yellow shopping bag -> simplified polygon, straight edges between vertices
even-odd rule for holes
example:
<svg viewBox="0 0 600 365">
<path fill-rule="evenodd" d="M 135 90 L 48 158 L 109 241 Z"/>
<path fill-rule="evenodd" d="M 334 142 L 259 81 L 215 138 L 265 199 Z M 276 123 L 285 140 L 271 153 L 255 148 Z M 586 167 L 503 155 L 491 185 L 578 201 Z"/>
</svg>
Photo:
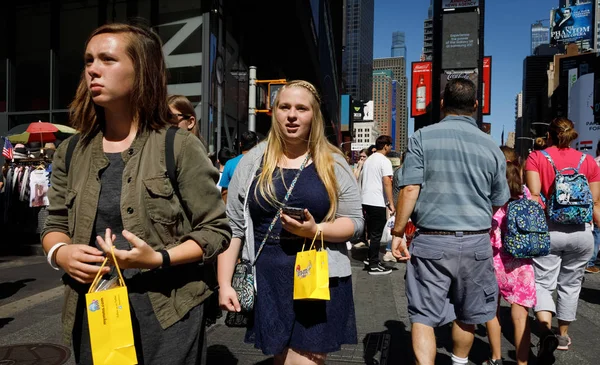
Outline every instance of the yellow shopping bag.
<svg viewBox="0 0 600 365">
<path fill-rule="evenodd" d="M 301 252 L 297 253 L 294 272 L 294 300 L 330 300 L 328 260 L 328 255 L 326 250 L 325 250 L 322 231 L 317 231 L 314 237 L 311 245 L 308 251 L 304 251 L 304 244 Z M 320 232 L 321 246 L 320 250 L 314 249 L 315 241 Z"/>
<path fill-rule="evenodd" d="M 95 291 L 100 279 L 99 272 L 86 295 L 86 307 L 88 320 L 93 361 L 94 365 L 132 365 L 137 364 L 137 360 L 133 334 L 130 309 L 127 289 L 113 252 L 111 251 L 118 275 L 118 287 L 102 291 Z M 101 267 L 106 265 L 108 259 L 107 257 Z"/>
</svg>

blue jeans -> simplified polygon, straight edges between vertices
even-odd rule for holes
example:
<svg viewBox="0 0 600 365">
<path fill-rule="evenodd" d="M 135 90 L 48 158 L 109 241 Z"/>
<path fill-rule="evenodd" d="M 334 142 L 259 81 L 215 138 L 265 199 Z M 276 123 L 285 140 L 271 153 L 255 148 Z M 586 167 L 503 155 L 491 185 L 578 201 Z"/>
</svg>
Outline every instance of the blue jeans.
<svg viewBox="0 0 600 365">
<path fill-rule="evenodd" d="M 587 266 L 591 267 L 595 266 L 595 261 L 596 261 L 600 246 L 600 230 L 595 224 L 594 226 L 593 232 L 594 242 L 594 248 L 593 255 L 589 262 Z"/>
</svg>

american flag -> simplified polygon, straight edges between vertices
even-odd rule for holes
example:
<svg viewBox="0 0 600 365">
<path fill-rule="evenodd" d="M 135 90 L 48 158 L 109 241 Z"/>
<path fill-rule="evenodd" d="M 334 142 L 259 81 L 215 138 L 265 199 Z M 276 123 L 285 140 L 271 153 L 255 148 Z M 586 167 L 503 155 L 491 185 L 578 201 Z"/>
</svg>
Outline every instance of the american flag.
<svg viewBox="0 0 600 365">
<path fill-rule="evenodd" d="M 12 160 L 13 158 L 13 147 L 8 138 L 5 138 L 5 141 L 2 152 L 2 156 L 3 156 L 9 160 Z"/>
</svg>

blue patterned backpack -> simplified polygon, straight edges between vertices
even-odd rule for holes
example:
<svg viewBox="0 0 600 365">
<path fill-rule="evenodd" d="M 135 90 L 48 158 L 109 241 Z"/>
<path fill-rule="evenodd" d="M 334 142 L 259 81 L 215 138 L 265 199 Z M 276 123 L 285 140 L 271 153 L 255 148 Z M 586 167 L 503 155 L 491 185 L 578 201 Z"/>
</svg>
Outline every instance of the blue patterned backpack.
<svg viewBox="0 0 600 365">
<path fill-rule="evenodd" d="M 592 222 L 593 204 L 593 199 L 586 176 L 580 173 L 579 170 L 586 156 L 583 153 L 577 168 L 568 167 L 559 171 L 550 156 L 546 151 L 541 151 L 551 164 L 556 174 L 553 191 L 548 198 L 547 207 L 547 212 L 548 218 L 551 222 L 563 224 L 580 224 Z M 570 174 L 564 174 L 569 170 L 574 172 Z"/>
<path fill-rule="evenodd" d="M 543 208 L 538 202 L 524 198 L 509 202 L 506 215 L 507 223 L 507 228 L 502 241 L 505 250 L 510 254 L 516 258 L 530 258 L 548 255 L 550 248 L 550 238 L 545 214 Z"/>
</svg>

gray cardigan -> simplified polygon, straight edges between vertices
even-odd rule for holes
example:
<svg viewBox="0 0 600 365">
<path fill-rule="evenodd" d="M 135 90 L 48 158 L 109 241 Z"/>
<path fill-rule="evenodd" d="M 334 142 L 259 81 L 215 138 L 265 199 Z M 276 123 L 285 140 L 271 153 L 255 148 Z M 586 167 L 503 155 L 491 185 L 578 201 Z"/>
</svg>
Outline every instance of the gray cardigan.
<svg viewBox="0 0 600 365">
<path fill-rule="evenodd" d="M 227 209 L 226 209 L 232 231 L 232 237 L 242 239 L 243 246 L 242 257 L 254 264 L 255 254 L 254 230 L 248 209 L 248 191 L 261 164 L 267 142 L 262 142 L 243 156 L 236 168 L 228 189 Z M 334 154 L 335 162 L 334 166 L 339 192 L 338 208 L 335 217 L 348 217 L 353 221 L 354 227 L 353 237 L 357 238 L 362 234 L 364 223 L 360 194 L 356 179 L 343 156 Z M 329 277 L 346 277 L 351 275 L 351 269 L 347 251 L 346 242 L 342 243 L 328 243 L 326 247 L 328 252 L 329 268 Z"/>
</svg>

